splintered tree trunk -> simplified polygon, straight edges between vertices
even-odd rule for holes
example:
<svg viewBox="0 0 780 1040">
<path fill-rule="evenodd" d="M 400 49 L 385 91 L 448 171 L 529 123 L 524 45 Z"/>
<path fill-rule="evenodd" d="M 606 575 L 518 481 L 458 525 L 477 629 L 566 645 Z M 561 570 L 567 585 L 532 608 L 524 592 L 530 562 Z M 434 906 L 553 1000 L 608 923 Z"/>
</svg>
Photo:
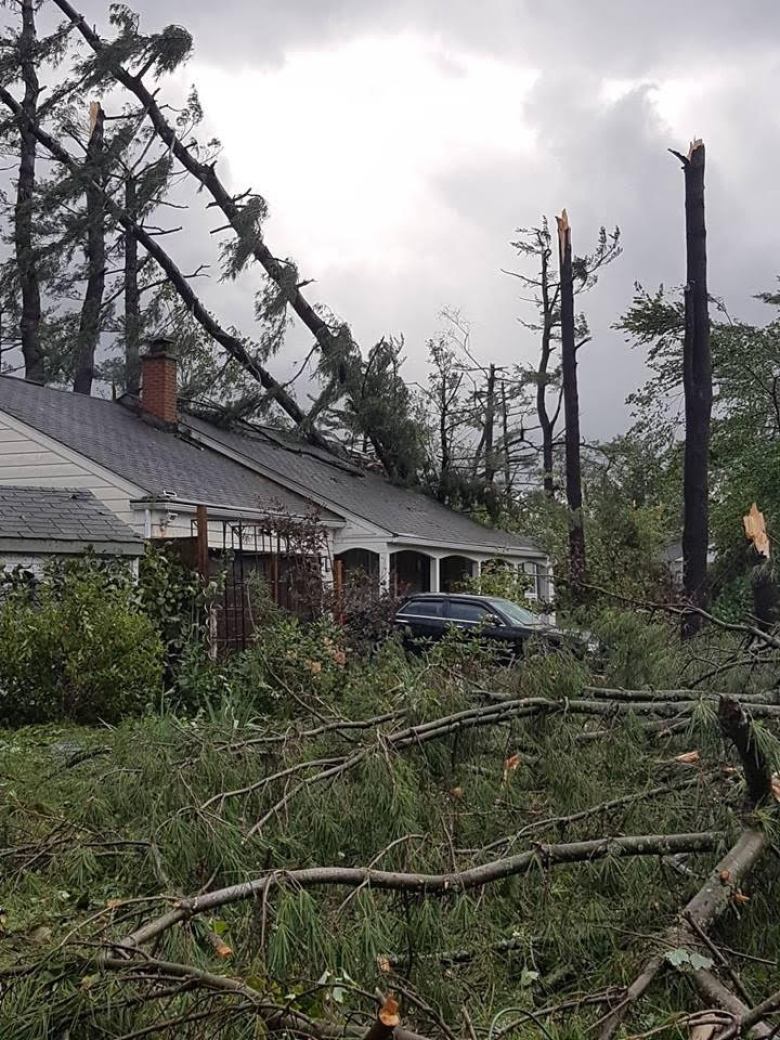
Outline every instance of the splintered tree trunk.
<svg viewBox="0 0 780 1040">
<path fill-rule="evenodd" d="M 574 291 L 572 261 L 571 231 L 565 208 L 561 217 L 557 218 L 560 260 L 561 359 L 565 428 L 565 453 L 566 489 L 569 517 L 570 580 L 575 593 L 582 585 L 585 575 L 585 537 L 583 525 L 579 406 L 576 365 Z"/>
<path fill-rule="evenodd" d="M 124 239 L 124 293 L 125 315 L 124 331 L 125 343 L 125 388 L 128 393 L 137 395 L 140 391 L 140 298 L 138 282 L 138 242 L 134 235 L 125 232 Z M 137 185 L 133 175 L 128 175 L 125 185 L 125 210 L 132 221 L 138 221 Z"/>
<path fill-rule="evenodd" d="M 494 455 L 494 438 L 496 406 L 495 393 L 496 378 L 495 365 L 491 364 L 489 368 L 487 380 L 486 407 L 484 435 L 484 479 L 486 483 L 492 483 L 494 479 L 496 470 Z"/>
<path fill-rule="evenodd" d="M 704 193 L 705 147 L 699 140 L 692 142 L 687 157 L 674 152 L 682 161 L 685 185 L 686 248 L 687 254 L 685 297 L 685 328 L 683 360 L 686 431 L 684 452 L 683 588 L 690 605 L 703 608 L 708 602 L 707 561 L 709 537 L 708 512 L 708 476 L 710 425 L 712 401 L 712 377 L 707 285 L 706 235 Z M 682 636 L 687 639 L 698 631 L 702 623 L 702 615 L 691 613 L 683 617 Z"/>
<path fill-rule="evenodd" d="M 87 148 L 87 169 L 91 176 L 86 188 L 87 208 L 87 230 L 86 255 L 88 276 L 79 325 L 76 371 L 74 381 L 74 391 L 87 395 L 91 393 L 94 371 L 95 354 L 100 334 L 102 302 L 105 284 L 105 205 L 103 193 L 99 186 L 103 180 L 101 165 L 104 141 L 104 113 L 99 103 L 93 102 L 90 106 L 91 133 Z"/>
<path fill-rule="evenodd" d="M 26 379 L 38 383 L 44 383 L 44 369 L 40 338 L 41 303 L 39 282 L 33 243 L 33 201 L 36 172 L 36 136 L 26 120 L 20 124 L 20 160 L 15 211 L 14 242 L 21 294 L 20 336 Z M 22 29 L 19 37 L 20 69 L 25 88 L 22 109 L 28 119 L 35 119 L 37 112 L 37 101 L 40 89 L 36 68 L 36 56 L 37 40 L 33 0 L 22 0 Z"/>
</svg>

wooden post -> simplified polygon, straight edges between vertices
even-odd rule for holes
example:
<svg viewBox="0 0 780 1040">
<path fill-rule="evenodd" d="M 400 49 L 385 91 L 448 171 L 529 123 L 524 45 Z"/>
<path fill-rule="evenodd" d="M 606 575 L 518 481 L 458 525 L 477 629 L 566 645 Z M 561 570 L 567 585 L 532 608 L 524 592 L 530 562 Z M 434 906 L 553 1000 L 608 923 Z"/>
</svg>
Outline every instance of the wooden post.
<svg viewBox="0 0 780 1040">
<path fill-rule="evenodd" d="M 342 624 L 344 619 L 343 602 L 344 570 L 343 560 L 337 558 L 333 560 L 333 579 L 336 619 L 338 623 Z"/>
<path fill-rule="evenodd" d="M 209 554 L 208 521 L 207 511 L 205 505 L 198 505 L 196 508 L 196 551 L 197 569 L 198 573 L 203 580 L 207 581 L 209 577 Z"/>
</svg>

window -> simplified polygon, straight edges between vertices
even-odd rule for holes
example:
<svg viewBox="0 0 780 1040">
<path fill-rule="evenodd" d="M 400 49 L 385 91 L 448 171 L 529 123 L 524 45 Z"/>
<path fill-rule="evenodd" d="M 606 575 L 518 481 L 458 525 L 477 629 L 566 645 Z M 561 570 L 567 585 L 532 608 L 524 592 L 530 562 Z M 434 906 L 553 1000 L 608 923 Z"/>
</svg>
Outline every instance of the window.
<svg viewBox="0 0 780 1040">
<path fill-rule="evenodd" d="M 495 604 L 497 609 L 509 617 L 511 623 L 528 627 L 537 626 L 541 623 L 539 616 L 534 614 L 530 611 L 523 608 L 508 600 L 501 598 L 496 598 L 490 602 Z"/>
<path fill-rule="evenodd" d="M 489 608 L 478 604 L 453 600 L 449 606 L 449 619 L 454 620 L 463 621 L 473 623 L 485 622 L 489 618 L 493 616 Z"/>
<path fill-rule="evenodd" d="M 545 586 L 546 569 L 544 564 L 533 561 L 526 561 L 523 565 L 523 569 L 526 575 L 530 577 L 531 583 L 529 588 L 526 593 L 527 598 L 532 599 L 542 599 L 546 597 Z"/>
<path fill-rule="evenodd" d="M 443 600 L 429 600 L 412 600 L 404 605 L 398 612 L 398 617 L 443 617 L 445 613 Z"/>
</svg>

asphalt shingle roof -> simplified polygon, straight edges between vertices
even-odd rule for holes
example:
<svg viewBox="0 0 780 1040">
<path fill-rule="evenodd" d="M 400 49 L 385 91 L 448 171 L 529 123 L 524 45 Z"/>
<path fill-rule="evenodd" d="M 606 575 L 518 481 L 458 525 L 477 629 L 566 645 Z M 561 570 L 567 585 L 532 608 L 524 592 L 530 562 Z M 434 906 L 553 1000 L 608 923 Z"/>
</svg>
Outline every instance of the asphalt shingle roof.
<svg viewBox="0 0 780 1040">
<path fill-rule="evenodd" d="M 479 524 L 465 515 L 454 511 L 421 492 L 396 486 L 379 475 L 348 464 L 281 431 L 244 426 L 239 429 L 226 429 L 192 416 L 185 416 L 183 420 L 194 432 L 221 442 L 230 451 L 242 454 L 269 472 L 291 481 L 320 500 L 333 504 L 398 536 L 408 536 L 424 542 L 466 544 L 486 548 L 529 550 L 541 554 L 535 543 L 529 538 Z"/>
<path fill-rule="evenodd" d="M 143 551 L 143 540 L 127 525 L 120 520 L 88 491 L 73 489 L 58 489 L 0 486 L 0 550 L 10 543 L 38 544 L 43 543 L 67 544 L 77 550 L 92 546 L 96 548 L 111 546 L 139 556 Z"/>
<path fill-rule="evenodd" d="M 229 430 L 193 416 L 184 416 L 179 434 L 151 425 L 123 403 L 43 387 L 18 379 L 0 376 L 0 409 L 144 489 L 150 496 L 168 496 L 187 502 L 256 509 L 282 508 L 298 515 L 310 512 L 314 501 L 322 518 L 337 520 L 342 509 L 396 536 L 432 543 L 468 545 L 486 550 L 521 550 L 542 553 L 531 539 L 482 525 L 415 490 L 397 487 L 381 476 L 353 466 L 282 431 L 244 426 Z M 195 441 L 203 436 L 240 459 L 236 461 Z M 256 472 L 251 466 L 259 466 L 268 476 Z"/>
<path fill-rule="evenodd" d="M 295 515 L 309 514 L 313 506 L 310 501 L 224 457 L 145 421 L 130 408 L 116 402 L 41 386 L 11 377 L 0 376 L 0 409 L 140 487 L 149 495 L 171 497 L 182 501 L 260 510 L 284 509 Z"/>
</svg>

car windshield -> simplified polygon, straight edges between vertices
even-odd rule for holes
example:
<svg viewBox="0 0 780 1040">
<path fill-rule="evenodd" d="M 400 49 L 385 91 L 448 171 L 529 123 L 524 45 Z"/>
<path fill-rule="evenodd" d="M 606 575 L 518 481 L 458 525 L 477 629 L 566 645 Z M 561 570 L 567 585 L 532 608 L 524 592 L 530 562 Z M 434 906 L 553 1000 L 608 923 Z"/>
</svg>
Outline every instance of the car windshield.
<svg viewBox="0 0 780 1040">
<path fill-rule="evenodd" d="M 501 598 L 493 598 L 489 602 L 503 612 L 510 620 L 514 624 L 532 627 L 541 627 L 544 623 L 538 616 L 507 599 Z"/>
</svg>

